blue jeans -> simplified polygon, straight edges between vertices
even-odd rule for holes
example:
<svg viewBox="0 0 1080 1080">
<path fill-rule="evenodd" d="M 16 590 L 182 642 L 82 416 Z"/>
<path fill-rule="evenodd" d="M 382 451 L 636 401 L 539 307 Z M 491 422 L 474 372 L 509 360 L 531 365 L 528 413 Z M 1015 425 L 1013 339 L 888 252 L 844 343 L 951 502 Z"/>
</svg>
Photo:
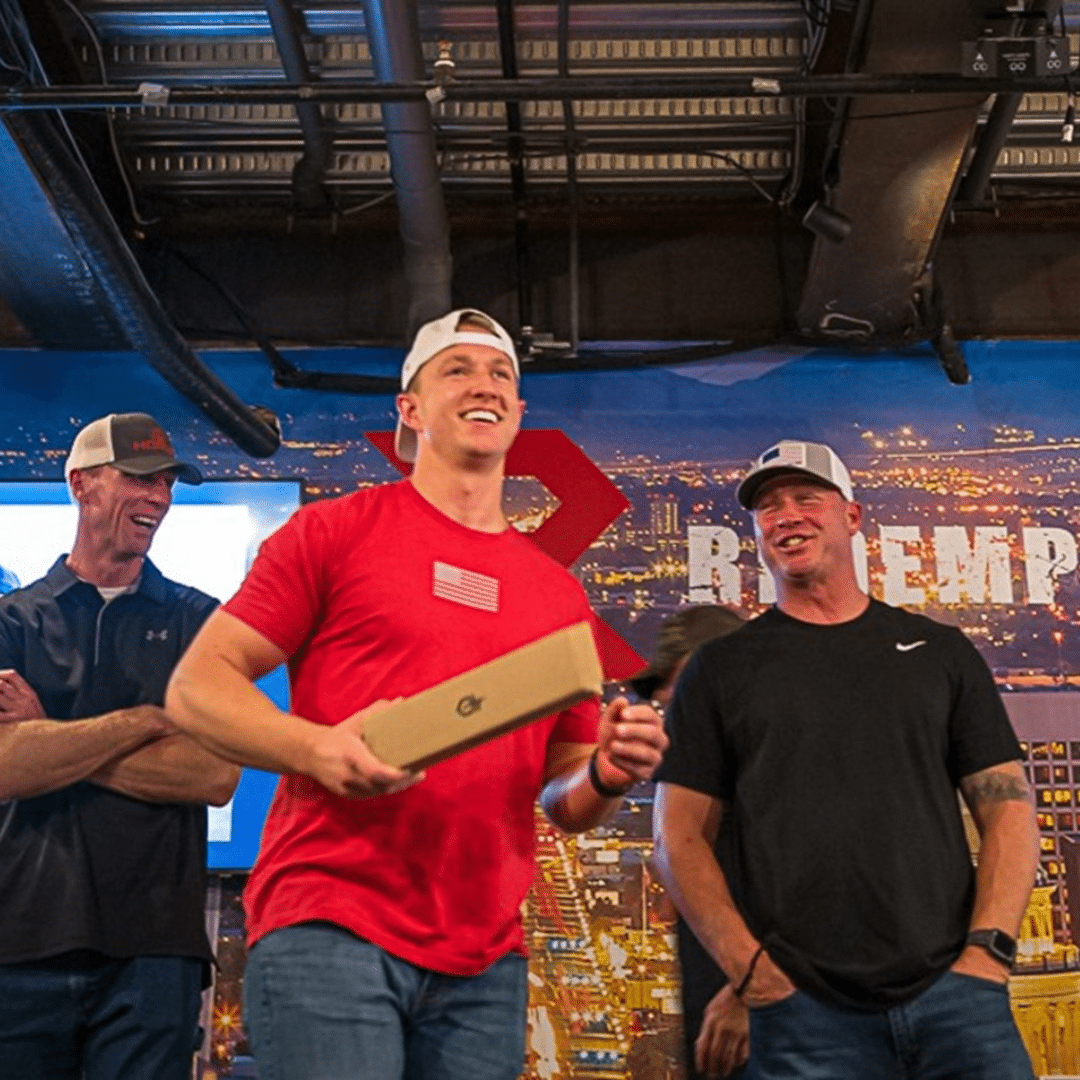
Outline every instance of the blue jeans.
<svg viewBox="0 0 1080 1080">
<path fill-rule="evenodd" d="M 0 965 L 0 1078 L 33 1078 L 37 1080 L 188 1080 L 197 1044 L 203 968 L 202 960 L 179 957 L 143 957 L 119 961 L 84 950 L 36 962 Z"/>
<path fill-rule="evenodd" d="M 250 952 L 245 977 L 245 1022 L 260 1080 L 516 1080 L 523 1066 L 527 996 L 527 960 L 518 954 L 508 954 L 478 976 L 451 976 L 417 967 L 340 928 L 327 923 L 308 923 L 275 931 L 258 941 Z"/>
<path fill-rule="evenodd" d="M 1007 986 L 949 971 L 913 1000 L 883 1012 L 865 1013 L 828 1006 L 802 992 L 751 1011 L 749 1080 L 1034 1080 L 1033 1068 L 1012 1017 Z"/>
</svg>

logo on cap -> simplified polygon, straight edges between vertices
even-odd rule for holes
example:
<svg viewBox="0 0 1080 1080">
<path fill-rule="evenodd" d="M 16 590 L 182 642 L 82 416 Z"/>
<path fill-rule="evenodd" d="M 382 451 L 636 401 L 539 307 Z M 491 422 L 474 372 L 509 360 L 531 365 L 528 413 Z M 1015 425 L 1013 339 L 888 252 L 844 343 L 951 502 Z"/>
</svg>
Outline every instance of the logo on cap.
<svg viewBox="0 0 1080 1080">
<path fill-rule="evenodd" d="M 155 428 L 151 431 L 150 438 L 142 440 L 133 440 L 131 445 L 133 451 L 156 451 L 172 455 L 173 448 L 164 432 L 159 428 Z"/>
</svg>

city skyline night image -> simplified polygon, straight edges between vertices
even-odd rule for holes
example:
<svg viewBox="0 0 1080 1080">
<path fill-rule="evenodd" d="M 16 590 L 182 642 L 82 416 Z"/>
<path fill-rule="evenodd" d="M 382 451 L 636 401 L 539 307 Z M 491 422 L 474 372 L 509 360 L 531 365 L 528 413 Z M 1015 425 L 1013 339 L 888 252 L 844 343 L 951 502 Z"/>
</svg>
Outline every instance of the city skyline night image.
<svg viewBox="0 0 1080 1080">
<path fill-rule="evenodd" d="M 847 464 L 865 519 L 855 547 L 859 572 L 871 595 L 962 628 L 990 666 L 1016 727 L 1036 796 L 1042 851 L 1040 877 L 1021 939 L 1020 961 L 1011 986 L 1013 1009 L 1039 1076 L 1080 1074 L 1080 414 L 1080 347 L 1060 342 L 968 342 L 963 346 L 973 379 L 966 387 L 949 384 L 930 348 L 861 356 L 822 351 L 764 350 L 685 365 L 570 374 L 523 373 L 526 429 L 563 431 L 630 503 L 571 567 L 599 617 L 642 657 L 650 656 L 661 619 L 690 603 L 725 603 L 750 617 L 774 601 L 770 579 L 759 564 L 750 516 L 734 501 L 737 480 L 752 458 L 784 437 L 829 443 Z M 537 815 L 537 875 L 523 914 L 531 957 L 527 1070 L 530 1080 L 631 1077 L 635 1080 L 669 1080 L 683 1074 L 673 910 L 650 865 L 652 792 L 636 788 L 617 818 L 583 837 L 565 837 Z M 393 396 L 352 396 L 278 389 L 265 360 L 250 351 L 208 351 L 203 358 L 247 402 L 268 407 L 282 420 L 282 449 L 268 461 L 248 458 L 146 366 L 127 355 L 8 352 L 3 358 L 5 395 L 0 404 L 0 506 L 7 481 L 62 480 L 65 453 L 78 426 L 106 412 L 149 411 L 167 427 L 179 453 L 213 479 L 301 481 L 303 501 L 333 497 L 401 476 L 364 434 L 393 427 Z M 253 1075 L 239 1012 L 244 956 L 239 872 L 216 876 L 208 907 L 221 961 L 200 1064 L 203 1080 Z M 284 350 L 301 368 L 394 375 L 401 349 Z M 508 479 L 505 509 L 514 526 L 529 533 L 556 511 L 560 502 L 535 478 Z"/>
</svg>

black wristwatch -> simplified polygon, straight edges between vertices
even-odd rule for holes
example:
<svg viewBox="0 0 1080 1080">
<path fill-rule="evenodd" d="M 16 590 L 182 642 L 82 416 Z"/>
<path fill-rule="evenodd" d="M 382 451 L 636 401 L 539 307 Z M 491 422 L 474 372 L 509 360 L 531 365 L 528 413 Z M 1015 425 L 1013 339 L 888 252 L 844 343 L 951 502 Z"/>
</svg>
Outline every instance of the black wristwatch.
<svg viewBox="0 0 1080 1080">
<path fill-rule="evenodd" d="M 1015 963 L 1017 952 L 1017 943 L 1015 939 L 1000 929 L 979 929 L 970 931 L 966 939 L 966 944 L 979 946 L 986 950 L 994 959 L 1011 969 Z"/>
</svg>

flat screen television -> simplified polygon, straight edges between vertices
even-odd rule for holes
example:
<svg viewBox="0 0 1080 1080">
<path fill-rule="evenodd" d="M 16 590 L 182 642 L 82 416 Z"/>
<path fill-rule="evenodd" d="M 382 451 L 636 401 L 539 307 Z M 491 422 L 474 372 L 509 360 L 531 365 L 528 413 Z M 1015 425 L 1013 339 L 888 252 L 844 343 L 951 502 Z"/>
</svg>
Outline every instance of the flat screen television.
<svg viewBox="0 0 1080 1080">
<path fill-rule="evenodd" d="M 269 480 L 208 481 L 196 487 L 176 484 L 173 505 L 155 538 L 150 557 L 166 577 L 195 586 L 224 602 L 236 591 L 262 540 L 286 521 L 300 503 L 301 482 Z M 42 577 L 60 554 L 68 552 L 75 533 L 76 512 L 63 481 L 0 481 L 0 594 Z M 252 865 L 277 777 L 259 770 L 245 769 L 233 799 L 225 806 L 208 810 L 208 865 L 214 869 L 246 870 Z M 258 683 L 282 708 L 288 708 L 288 685 L 284 668 L 279 668 Z"/>
</svg>

